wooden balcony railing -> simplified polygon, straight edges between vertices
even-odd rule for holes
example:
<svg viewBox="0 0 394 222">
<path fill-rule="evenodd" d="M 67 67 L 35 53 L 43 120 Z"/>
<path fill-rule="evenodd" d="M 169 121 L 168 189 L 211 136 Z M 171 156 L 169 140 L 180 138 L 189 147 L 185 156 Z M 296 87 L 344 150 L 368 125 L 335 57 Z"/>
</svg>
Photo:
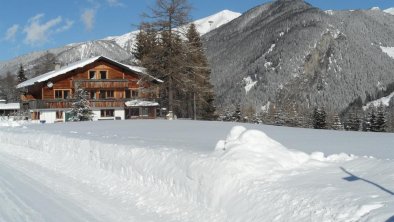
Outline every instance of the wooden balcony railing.
<svg viewBox="0 0 394 222">
<path fill-rule="evenodd" d="M 72 108 L 72 103 L 76 101 L 72 99 L 69 99 L 65 100 L 34 100 L 26 101 L 22 102 L 23 106 L 27 108 L 28 109 L 63 109 Z M 133 99 L 97 99 L 95 100 L 89 100 L 90 104 L 90 107 L 95 108 L 102 108 L 109 107 L 107 108 L 121 107 L 125 107 L 125 102 L 132 100 Z M 145 98 L 142 100 L 155 101 L 155 99 Z M 25 106 L 28 105 L 27 107 Z"/>
<path fill-rule="evenodd" d="M 129 81 L 124 79 L 109 79 L 99 80 L 95 79 L 93 80 L 78 80 L 74 81 L 74 86 L 78 86 L 85 89 L 113 89 L 128 88 L 128 85 Z"/>
</svg>

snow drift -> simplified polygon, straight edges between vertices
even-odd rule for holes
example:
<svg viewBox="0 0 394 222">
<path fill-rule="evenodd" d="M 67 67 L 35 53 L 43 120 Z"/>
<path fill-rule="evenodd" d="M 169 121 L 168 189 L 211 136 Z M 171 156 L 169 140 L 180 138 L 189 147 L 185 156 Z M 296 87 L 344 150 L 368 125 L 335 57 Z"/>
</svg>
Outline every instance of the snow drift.
<svg viewBox="0 0 394 222">
<path fill-rule="evenodd" d="M 245 221 L 245 218 L 257 218 L 252 221 L 260 221 L 264 218 L 266 205 L 264 199 L 265 192 L 258 184 L 273 183 L 279 180 L 284 176 L 313 167 L 322 166 L 330 162 L 351 160 L 356 157 L 345 154 L 324 157 L 324 153 L 315 153 L 311 155 L 298 151 L 288 149 L 259 130 L 249 130 L 241 126 L 235 126 L 225 139 L 218 142 L 214 151 L 207 153 L 190 152 L 169 147 L 153 148 L 131 145 L 114 144 L 79 138 L 74 138 L 32 130 L 27 127 L 15 130 L 0 130 L 1 143 L 22 146 L 49 154 L 61 162 L 77 164 L 80 169 L 89 168 L 106 172 L 110 175 L 115 175 L 129 184 L 128 188 L 142 196 L 138 201 L 138 205 L 149 207 L 160 213 L 177 215 L 175 219 L 185 221 Z M 119 186 L 119 181 L 109 179 L 106 183 L 110 190 Z M 98 174 L 100 178 L 112 178 Z M 30 161 L 35 161 L 33 157 Z"/>
</svg>

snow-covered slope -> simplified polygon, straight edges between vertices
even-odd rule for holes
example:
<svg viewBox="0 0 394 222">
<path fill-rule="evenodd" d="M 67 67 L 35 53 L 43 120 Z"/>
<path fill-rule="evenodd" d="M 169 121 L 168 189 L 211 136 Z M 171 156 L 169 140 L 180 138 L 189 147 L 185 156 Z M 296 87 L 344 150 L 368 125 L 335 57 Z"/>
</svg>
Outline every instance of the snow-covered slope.
<svg viewBox="0 0 394 222">
<path fill-rule="evenodd" d="M 393 96 L 394 98 L 394 92 L 389 95 L 378 99 L 367 103 L 364 107 L 363 105 L 363 110 L 365 110 L 369 108 L 370 107 L 379 107 L 380 105 L 381 104 L 386 107 L 390 105 L 390 101 L 391 103 Z"/>
<path fill-rule="evenodd" d="M 392 58 L 394 59 L 394 47 L 384 47 L 380 46 L 383 52 L 384 52 Z"/>
<path fill-rule="evenodd" d="M 384 12 L 394 15 L 394 6 L 393 8 L 389 8 L 385 10 L 384 11 Z"/>
<path fill-rule="evenodd" d="M 27 76 L 29 77 L 34 74 L 32 69 L 41 62 L 41 58 L 45 56 L 46 52 L 54 54 L 58 61 L 64 65 L 66 65 L 77 61 L 94 57 L 102 55 L 113 59 L 119 61 L 125 61 L 130 60 L 132 56 L 130 52 L 128 52 L 112 41 L 99 40 L 95 41 L 90 41 L 79 43 L 75 43 L 67 45 L 62 47 L 50 49 L 46 51 L 42 51 L 26 54 L 6 62 L 0 65 L 0 75 L 4 74 L 8 71 L 14 73 L 22 63 L 26 71 Z"/>
<path fill-rule="evenodd" d="M 0 172 L 2 176 L 0 185 L 0 211 L 0 220 L 12 222 L 28 218 L 33 221 L 56 217 L 76 221 L 231 221 L 386 221 L 393 216 L 394 208 L 393 192 L 394 182 L 394 156 L 392 135 L 388 134 L 315 130 L 244 124 L 237 126 L 233 123 L 186 121 L 137 120 L 38 125 L 25 125 L 21 127 L 0 128 Z"/>
<path fill-rule="evenodd" d="M 240 16 L 242 14 L 240 13 L 239 13 L 227 10 L 223 10 L 213 15 L 200 19 L 197 20 L 193 22 L 196 26 L 197 30 L 200 34 L 201 35 L 203 35 L 227 23 Z M 117 44 L 128 51 L 131 51 L 137 35 L 139 31 L 134 31 L 120 36 L 113 36 L 105 38 L 104 40 L 108 40 L 116 42 Z"/>
</svg>

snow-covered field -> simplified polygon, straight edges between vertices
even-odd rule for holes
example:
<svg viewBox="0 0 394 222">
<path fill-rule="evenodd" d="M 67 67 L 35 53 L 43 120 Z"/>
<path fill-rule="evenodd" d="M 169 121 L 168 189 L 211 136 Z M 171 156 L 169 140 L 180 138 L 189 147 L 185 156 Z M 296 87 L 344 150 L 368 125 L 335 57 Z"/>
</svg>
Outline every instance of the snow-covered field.
<svg viewBox="0 0 394 222">
<path fill-rule="evenodd" d="M 30 124 L 26 122 L 0 122 L 0 221 L 221 221 L 389 221 L 394 218 L 394 135 L 388 134 L 316 130 L 245 124 L 192 121 L 136 120 L 132 121 L 113 121 L 55 124 Z"/>
</svg>

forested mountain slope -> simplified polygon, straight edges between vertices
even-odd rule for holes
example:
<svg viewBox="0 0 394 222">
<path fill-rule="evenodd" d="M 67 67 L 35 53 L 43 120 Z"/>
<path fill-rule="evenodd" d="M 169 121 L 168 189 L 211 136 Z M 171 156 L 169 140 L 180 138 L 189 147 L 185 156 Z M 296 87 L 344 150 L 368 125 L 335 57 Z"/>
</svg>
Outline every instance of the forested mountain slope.
<svg viewBox="0 0 394 222">
<path fill-rule="evenodd" d="M 238 104 L 254 107 L 258 111 L 269 102 L 279 104 L 287 104 L 293 101 L 303 108 L 310 109 L 315 106 L 323 106 L 328 110 L 336 112 L 342 111 L 358 98 L 365 102 L 391 92 L 394 81 L 394 58 L 390 57 L 386 50 L 394 46 L 394 16 L 379 10 L 323 11 L 301 0 L 278 0 L 252 9 L 231 22 L 205 35 L 204 42 L 208 58 L 212 68 L 212 79 L 217 95 L 216 103 L 221 110 Z"/>
</svg>

